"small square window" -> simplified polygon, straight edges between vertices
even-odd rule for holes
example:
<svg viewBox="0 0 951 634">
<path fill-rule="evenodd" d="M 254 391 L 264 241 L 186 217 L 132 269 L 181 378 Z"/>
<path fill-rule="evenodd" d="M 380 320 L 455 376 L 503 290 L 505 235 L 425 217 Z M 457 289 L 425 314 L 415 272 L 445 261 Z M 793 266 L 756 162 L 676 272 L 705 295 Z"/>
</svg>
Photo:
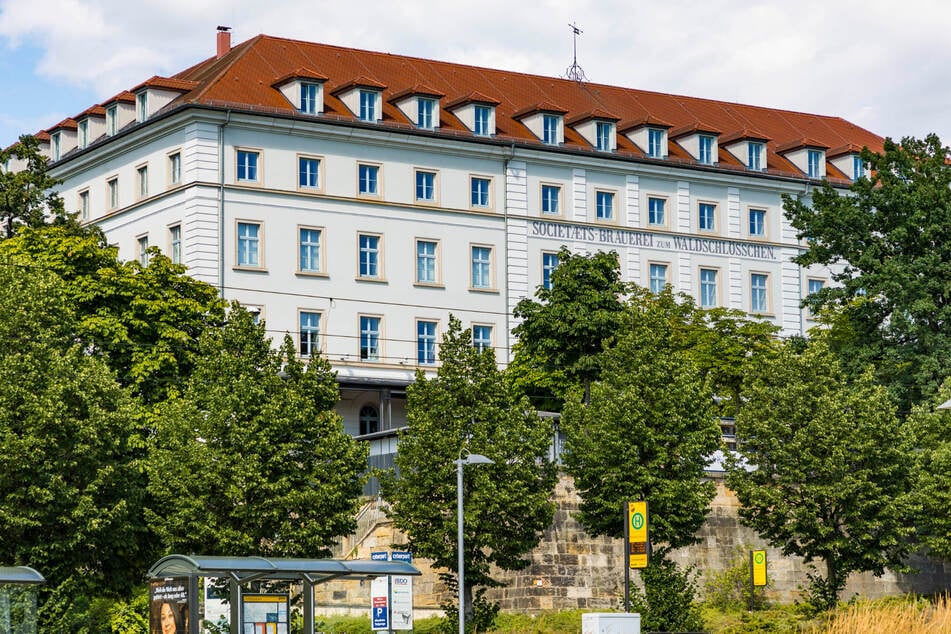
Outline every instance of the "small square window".
<svg viewBox="0 0 951 634">
<path fill-rule="evenodd" d="M 258 180 L 258 174 L 259 152 L 246 150 L 237 150 L 237 181 L 253 182 Z"/>
<path fill-rule="evenodd" d="M 480 177 L 471 177 L 471 206 L 475 208 L 486 208 L 490 207 L 490 193 L 491 179 Z"/>
<path fill-rule="evenodd" d="M 183 263 L 182 236 L 181 225 L 174 225 L 169 227 L 169 257 L 173 263 L 179 264 Z"/>
<path fill-rule="evenodd" d="M 542 253 L 542 286 L 544 289 L 551 290 L 553 286 L 552 281 L 552 275 L 557 267 L 559 262 L 557 253 Z"/>
<path fill-rule="evenodd" d="M 301 311 L 299 314 L 299 348 L 301 357 L 313 357 L 319 355 L 320 348 L 319 343 L 320 321 L 321 314 L 317 312 L 307 312 Z"/>
<path fill-rule="evenodd" d="M 767 287 L 768 281 L 768 277 L 766 274 L 752 273 L 750 277 L 750 288 L 751 292 L 750 301 L 751 313 L 764 313 L 768 312 L 768 291 Z"/>
<path fill-rule="evenodd" d="M 474 126 L 473 133 L 479 136 L 490 136 L 491 134 L 490 124 L 491 116 L 491 111 L 490 107 L 483 105 L 474 105 Z"/>
<path fill-rule="evenodd" d="M 359 320 L 360 324 L 360 359 L 364 361 L 378 361 L 380 357 L 380 334 L 381 318 L 369 316 L 360 316 Z"/>
<path fill-rule="evenodd" d="M 480 352 L 492 349 L 492 325 L 480 325 L 474 324 L 472 327 L 473 346 Z"/>
<path fill-rule="evenodd" d="M 488 289 L 492 288 L 492 248 L 488 246 L 471 246 L 471 287 L 477 289 Z"/>
<path fill-rule="evenodd" d="M 752 237 L 766 237 L 766 211 L 762 209 L 749 209 L 749 235 Z"/>
<path fill-rule="evenodd" d="M 665 210 L 666 200 L 661 198 L 649 197 L 648 200 L 648 224 L 654 226 L 662 226 L 666 225 L 666 217 Z"/>
<path fill-rule="evenodd" d="M 416 200 L 431 202 L 435 200 L 436 196 L 435 181 L 436 175 L 434 172 L 417 170 L 415 175 L 416 181 Z"/>
<path fill-rule="evenodd" d="M 668 282 L 668 265 L 664 264 L 652 263 L 649 266 L 649 287 L 651 292 L 655 294 L 660 294 L 664 289 Z"/>
<path fill-rule="evenodd" d="M 321 243 L 323 232 L 318 228 L 299 227 L 299 271 L 305 273 L 316 273 L 320 272 L 322 268 L 321 251 Z"/>
<path fill-rule="evenodd" d="M 364 195 L 375 196 L 379 195 L 379 166 L 373 165 L 360 164 L 358 167 L 358 190 L 359 194 Z"/>
<path fill-rule="evenodd" d="M 416 240 L 416 282 L 422 284 L 438 284 L 438 243 L 430 240 Z"/>
<path fill-rule="evenodd" d="M 237 222 L 237 265 L 243 267 L 261 267 L 260 235 L 261 227 L 259 223 Z"/>
<path fill-rule="evenodd" d="M 699 231 L 712 232 L 716 230 L 716 205 L 709 203 L 698 203 L 698 227 Z"/>
<path fill-rule="evenodd" d="M 610 192 L 598 191 L 596 193 L 596 218 L 599 220 L 604 220 L 609 221 L 614 220 L 614 193 Z"/>
<path fill-rule="evenodd" d="M 814 279 L 810 278 L 808 281 L 808 295 L 816 295 L 824 288 L 825 284 L 824 280 L 818 279 Z"/>
<path fill-rule="evenodd" d="M 423 365 L 431 365 L 436 363 L 436 336 L 437 322 L 431 321 L 417 321 L 417 363 Z"/>
<path fill-rule="evenodd" d="M 541 187 L 541 210 L 543 214 L 557 215 L 560 214 L 560 195 L 561 187 L 556 185 L 547 185 L 543 184 Z"/>
<path fill-rule="evenodd" d="M 319 174 L 320 160 L 312 157 L 299 157 L 299 187 L 302 189 L 315 189 L 319 188 Z"/>
<path fill-rule="evenodd" d="M 313 83 L 300 83 L 300 112 L 307 114 L 317 114 L 318 89 L 318 85 Z"/>
<path fill-rule="evenodd" d="M 359 277 L 366 278 L 379 278 L 381 275 L 381 261 L 380 257 L 381 245 L 381 239 L 379 235 L 361 234 L 358 236 L 359 252 Z"/>
</svg>

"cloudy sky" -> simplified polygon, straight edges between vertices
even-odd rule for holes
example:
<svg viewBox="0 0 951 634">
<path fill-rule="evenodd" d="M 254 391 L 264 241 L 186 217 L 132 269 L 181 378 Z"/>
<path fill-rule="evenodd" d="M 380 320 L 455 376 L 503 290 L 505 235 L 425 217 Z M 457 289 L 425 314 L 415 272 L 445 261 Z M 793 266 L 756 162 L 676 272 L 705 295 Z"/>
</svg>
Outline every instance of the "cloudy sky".
<svg viewBox="0 0 951 634">
<path fill-rule="evenodd" d="M 0 0 L 0 147 L 6 147 L 21 134 L 42 130 L 156 74 L 168 76 L 214 54 L 216 25 L 231 25 L 235 44 L 260 33 L 553 76 L 563 76 L 572 59 L 571 22 L 584 30 L 578 41 L 578 60 L 590 81 L 686 95 L 840 116 L 883 136 L 899 137 L 936 132 L 951 144 L 951 0 L 478 0 L 307 1 L 297 0 Z"/>
</svg>

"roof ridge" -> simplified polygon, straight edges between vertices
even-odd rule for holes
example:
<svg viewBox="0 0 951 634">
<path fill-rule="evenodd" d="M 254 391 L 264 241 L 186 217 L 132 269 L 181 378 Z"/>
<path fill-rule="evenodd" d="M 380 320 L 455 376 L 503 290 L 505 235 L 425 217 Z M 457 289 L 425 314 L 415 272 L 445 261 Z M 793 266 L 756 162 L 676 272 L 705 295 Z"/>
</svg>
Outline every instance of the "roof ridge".
<svg viewBox="0 0 951 634">
<path fill-rule="evenodd" d="M 214 72 L 212 77 L 204 81 L 199 81 L 200 86 L 194 94 L 190 93 L 186 93 L 189 97 L 189 101 L 195 101 L 200 99 L 241 59 L 250 51 L 254 48 L 253 43 L 265 38 L 264 34 L 259 34 L 232 47 L 229 52 L 213 61 L 209 68 L 214 66 L 217 61 L 226 60 L 216 72 Z M 211 57 L 204 61 L 211 61 Z M 177 80 L 181 78 L 176 75 Z"/>
</svg>

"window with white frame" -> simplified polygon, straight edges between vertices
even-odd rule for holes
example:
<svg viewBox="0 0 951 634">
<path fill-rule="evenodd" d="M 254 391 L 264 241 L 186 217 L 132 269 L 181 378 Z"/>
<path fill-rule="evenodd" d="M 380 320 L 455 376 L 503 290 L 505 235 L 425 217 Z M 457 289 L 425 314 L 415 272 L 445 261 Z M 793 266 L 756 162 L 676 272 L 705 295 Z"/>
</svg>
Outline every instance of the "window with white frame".
<svg viewBox="0 0 951 634">
<path fill-rule="evenodd" d="M 137 177 L 137 195 L 140 199 L 148 196 L 149 190 L 148 165 L 144 165 L 138 167 L 136 171 Z"/>
<path fill-rule="evenodd" d="M 320 187 L 319 175 L 320 159 L 313 157 L 302 157 L 298 159 L 299 167 L 298 171 L 299 175 L 298 181 L 300 189 L 316 189 Z"/>
<path fill-rule="evenodd" d="M 700 278 L 700 306 L 705 309 L 717 307 L 717 276 L 718 272 L 716 269 L 702 268 L 699 270 Z"/>
<path fill-rule="evenodd" d="M 380 334 L 381 318 L 374 316 L 360 316 L 359 320 L 360 326 L 360 359 L 364 361 L 378 361 L 380 357 Z"/>
<path fill-rule="evenodd" d="M 299 237 L 299 271 L 306 273 L 317 273 L 321 271 L 322 267 L 321 252 L 322 230 L 317 228 L 305 227 L 299 227 L 298 231 Z"/>
<path fill-rule="evenodd" d="M 769 308 L 768 299 L 768 275 L 760 273 L 751 273 L 750 278 L 750 311 L 753 313 L 767 313 Z"/>
<path fill-rule="evenodd" d="M 821 165 L 822 152 L 817 150 L 809 149 L 807 152 L 807 173 L 809 178 L 820 178 L 821 176 L 820 164 Z"/>
<path fill-rule="evenodd" d="M 542 118 L 543 128 L 543 143 L 551 145 L 557 145 L 559 142 L 558 136 L 559 118 L 557 115 L 551 114 L 543 114 Z"/>
<path fill-rule="evenodd" d="M 375 165 L 361 164 L 358 167 L 358 194 L 365 195 L 375 196 L 379 195 L 379 166 Z"/>
<path fill-rule="evenodd" d="M 596 148 L 600 151 L 612 151 L 612 140 L 614 129 L 614 125 L 609 122 L 596 122 Z"/>
<path fill-rule="evenodd" d="M 653 128 L 648 128 L 648 156 L 655 158 L 663 158 L 665 153 L 664 143 L 665 131 L 661 129 Z"/>
<path fill-rule="evenodd" d="M 710 165 L 716 162 L 716 158 L 714 155 L 714 137 L 707 135 L 698 135 L 698 161 L 703 164 Z"/>
<path fill-rule="evenodd" d="M 359 116 L 362 121 L 374 122 L 378 119 L 376 113 L 377 97 L 378 93 L 376 91 L 364 90 L 359 91 L 360 109 L 360 114 Z"/>
<path fill-rule="evenodd" d="M 649 263 L 649 288 L 652 293 L 659 294 L 664 290 L 668 282 L 668 265 L 657 263 Z"/>
<path fill-rule="evenodd" d="M 359 250 L 359 276 L 363 278 L 380 278 L 380 236 L 368 234 L 360 234 L 358 238 Z"/>
<path fill-rule="evenodd" d="M 261 228 L 260 223 L 246 222 L 237 222 L 237 266 L 244 267 L 261 267 L 261 262 L 260 238 Z"/>
<path fill-rule="evenodd" d="M 90 215 L 90 204 L 89 193 L 88 189 L 83 191 L 79 192 L 79 207 L 81 220 L 88 220 Z"/>
<path fill-rule="evenodd" d="M 492 348 L 492 326 L 488 325 L 474 324 L 472 327 L 473 346 L 480 352 L 487 350 Z"/>
<path fill-rule="evenodd" d="M 118 130 L 118 108 L 116 105 L 109 106 L 106 111 L 106 124 L 107 134 L 110 136 L 117 134 Z"/>
<path fill-rule="evenodd" d="M 482 105 L 475 105 L 473 113 L 474 115 L 474 134 L 481 136 L 489 136 L 491 133 L 490 125 L 491 117 L 491 110 L 488 106 Z"/>
<path fill-rule="evenodd" d="M 419 320 L 417 323 L 417 363 L 423 365 L 431 365 L 436 363 L 436 336 L 437 322 Z"/>
<path fill-rule="evenodd" d="M 558 255 L 557 253 L 542 253 L 542 287 L 549 290 L 553 288 L 552 279 L 552 275 L 559 264 Z"/>
<path fill-rule="evenodd" d="M 431 202 L 435 200 L 436 196 L 436 173 L 429 171 L 417 170 L 415 174 L 416 184 L 416 200 Z"/>
<path fill-rule="evenodd" d="M 807 287 L 809 295 L 815 295 L 819 293 L 825 286 L 825 281 L 821 279 L 811 278 L 808 281 L 808 287 Z"/>
<path fill-rule="evenodd" d="M 319 343 L 320 321 L 321 313 L 301 311 L 299 314 L 299 349 L 301 357 L 311 357 L 319 355 L 320 348 Z"/>
<path fill-rule="evenodd" d="M 492 255 L 492 248 L 489 246 L 476 246 L 471 246 L 471 287 L 478 289 L 487 289 L 492 288 L 492 277 L 491 273 Z"/>
<path fill-rule="evenodd" d="M 747 165 L 748 169 L 760 171 L 764 169 L 764 163 L 763 156 L 765 147 L 763 143 L 750 141 L 748 144 L 748 161 Z"/>
<path fill-rule="evenodd" d="M 614 192 L 596 191 L 596 219 L 609 221 L 614 219 Z"/>
<path fill-rule="evenodd" d="M 709 203 L 700 202 L 698 205 L 698 228 L 700 231 L 711 232 L 716 230 L 716 205 Z"/>
<path fill-rule="evenodd" d="M 137 123 L 144 122 L 148 117 L 148 93 L 144 91 L 136 94 Z"/>
<path fill-rule="evenodd" d="M 259 152 L 248 150 L 237 150 L 237 181 L 253 182 L 258 180 L 258 176 Z"/>
<path fill-rule="evenodd" d="M 766 237 L 766 210 L 762 209 L 755 209 L 751 208 L 748 213 L 749 224 L 748 225 L 750 237 Z"/>
<path fill-rule="evenodd" d="M 306 83 L 302 82 L 300 85 L 300 112 L 307 114 L 317 114 L 318 89 L 318 85 L 313 83 Z"/>
<path fill-rule="evenodd" d="M 109 209 L 116 209 L 119 205 L 119 199 L 118 178 L 114 177 L 107 180 L 107 197 Z"/>
<path fill-rule="evenodd" d="M 653 197 L 648 197 L 648 225 L 662 226 L 666 225 L 666 215 L 665 211 L 666 203 L 666 199 Z"/>
<path fill-rule="evenodd" d="M 436 102 L 433 98 L 417 97 L 417 127 L 424 129 L 434 129 L 435 126 L 434 117 Z"/>
<path fill-rule="evenodd" d="M 556 185 L 541 184 L 541 212 L 544 214 L 556 215 L 560 214 L 560 197 L 561 187 Z"/>
<path fill-rule="evenodd" d="M 866 170 L 866 166 L 860 155 L 853 155 L 853 180 L 857 180 L 865 176 Z"/>
<path fill-rule="evenodd" d="M 365 405 L 360 409 L 359 416 L 360 435 L 365 435 L 379 432 L 379 414 L 377 408 L 372 405 Z"/>
<path fill-rule="evenodd" d="M 429 240 L 416 240 L 416 282 L 422 284 L 434 284 L 438 283 L 438 242 Z"/>
<path fill-rule="evenodd" d="M 88 120 L 79 121 L 77 134 L 78 138 L 78 145 L 79 149 L 85 149 L 89 142 L 89 124 Z"/>
<path fill-rule="evenodd" d="M 168 228 L 169 233 L 168 237 L 169 241 L 169 257 L 173 263 L 179 264 L 183 263 L 182 237 L 182 232 L 181 225 L 173 225 Z"/>
<path fill-rule="evenodd" d="M 137 237 L 137 251 L 139 263 L 144 267 L 148 266 L 149 262 L 149 254 L 148 250 L 149 244 L 148 235 L 144 236 Z"/>
<path fill-rule="evenodd" d="M 61 133 L 57 132 L 50 136 L 51 144 L 51 159 L 55 161 L 59 160 L 61 156 Z"/>
<path fill-rule="evenodd" d="M 471 206 L 475 208 L 486 208 L 490 207 L 490 192 L 491 180 L 483 177 L 471 177 Z"/>
<path fill-rule="evenodd" d="M 169 183 L 172 185 L 178 185 L 181 181 L 181 155 L 178 151 L 168 156 L 168 173 Z"/>
</svg>

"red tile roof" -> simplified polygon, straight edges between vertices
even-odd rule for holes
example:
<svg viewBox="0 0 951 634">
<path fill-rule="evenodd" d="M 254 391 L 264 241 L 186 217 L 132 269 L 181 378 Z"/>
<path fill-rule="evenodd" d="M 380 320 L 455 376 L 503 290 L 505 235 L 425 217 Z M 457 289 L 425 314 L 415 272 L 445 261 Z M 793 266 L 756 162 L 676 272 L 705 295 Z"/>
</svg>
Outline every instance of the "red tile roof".
<svg viewBox="0 0 951 634">
<path fill-rule="evenodd" d="M 488 96 L 478 91 L 473 91 L 446 104 L 446 108 L 450 110 L 461 105 L 470 103 L 497 106 L 501 104 L 500 100 Z"/>
<path fill-rule="evenodd" d="M 594 119 L 618 122 L 620 117 L 601 109 L 594 109 L 572 117 L 565 122 L 569 125 L 572 125 Z"/>
<path fill-rule="evenodd" d="M 300 79 L 309 80 L 320 82 L 324 82 L 329 79 L 327 76 L 307 68 L 298 68 L 272 82 L 272 86 L 278 87 L 292 80 Z"/>
<path fill-rule="evenodd" d="M 623 132 L 647 126 L 669 128 L 673 127 L 674 125 L 652 114 L 645 114 L 647 115 L 634 119 L 630 119 L 623 121 L 619 124 L 619 130 Z"/>
<path fill-rule="evenodd" d="M 830 147 L 828 145 L 810 138 L 801 138 L 777 145 L 775 150 L 780 154 L 788 152 L 793 150 L 805 148 L 812 148 L 826 150 Z"/>
<path fill-rule="evenodd" d="M 862 147 L 853 143 L 849 143 L 833 148 L 827 151 L 827 158 L 833 158 L 847 154 L 860 154 Z"/>
<path fill-rule="evenodd" d="M 417 84 L 413 86 L 400 91 L 392 95 L 389 99 L 390 103 L 395 103 L 407 96 L 414 95 L 437 98 L 443 98 L 446 94 L 435 89 L 423 84 Z"/>
<path fill-rule="evenodd" d="M 133 88 L 131 92 L 136 92 L 143 88 L 151 87 L 176 91 L 183 92 L 187 92 L 197 87 L 198 82 L 164 77 L 154 76 Z"/>
</svg>

